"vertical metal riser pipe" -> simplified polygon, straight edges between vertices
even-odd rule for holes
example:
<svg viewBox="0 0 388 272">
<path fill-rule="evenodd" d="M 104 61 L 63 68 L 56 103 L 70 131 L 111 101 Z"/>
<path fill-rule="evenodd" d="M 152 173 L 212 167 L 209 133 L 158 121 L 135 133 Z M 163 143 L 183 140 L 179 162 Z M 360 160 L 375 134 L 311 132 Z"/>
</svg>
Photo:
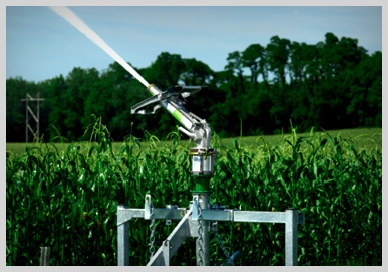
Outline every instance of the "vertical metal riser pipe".
<svg viewBox="0 0 388 272">
<path fill-rule="evenodd" d="M 210 249 L 209 222 L 207 221 L 202 221 L 203 235 L 202 240 L 203 238 L 203 244 L 202 249 L 203 253 L 203 257 L 202 261 L 204 266 L 209 266 L 210 264 Z M 199 202 L 201 209 L 210 209 L 210 198 L 211 194 L 209 193 L 194 193 L 193 196 L 198 196 Z M 198 240 L 196 240 L 196 258 L 198 262 L 199 257 L 198 252 L 199 249 Z"/>
</svg>

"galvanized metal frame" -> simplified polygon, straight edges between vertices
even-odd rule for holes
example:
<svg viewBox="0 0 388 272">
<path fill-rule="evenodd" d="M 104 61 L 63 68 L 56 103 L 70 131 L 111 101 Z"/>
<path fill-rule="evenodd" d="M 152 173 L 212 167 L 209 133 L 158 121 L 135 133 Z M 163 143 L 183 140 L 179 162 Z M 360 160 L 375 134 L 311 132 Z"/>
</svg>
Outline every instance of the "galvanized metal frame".
<svg viewBox="0 0 388 272">
<path fill-rule="evenodd" d="M 304 214 L 294 209 L 289 209 L 284 212 L 266 212 L 250 211 L 228 210 L 223 210 L 201 209 L 202 220 L 208 222 L 212 221 L 265 223 L 281 223 L 285 224 L 285 248 L 286 266 L 296 266 L 298 257 L 297 242 L 298 224 L 304 224 Z M 198 237 L 197 229 L 198 225 L 198 215 L 190 208 L 166 209 L 154 208 L 154 219 L 177 220 L 181 220 L 177 226 L 163 244 L 147 265 L 169 265 L 169 261 L 187 237 Z M 129 265 L 129 250 L 128 235 L 129 221 L 133 218 L 147 218 L 147 208 L 143 209 L 130 209 L 124 205 L 119 205 L 117 209 L 118 243 L 118 266 L 124 266 Z M 205 249 L 209 251 L 208 245 Z M 208 235 L 209 229 L 206 232 Z"/>
</svg>

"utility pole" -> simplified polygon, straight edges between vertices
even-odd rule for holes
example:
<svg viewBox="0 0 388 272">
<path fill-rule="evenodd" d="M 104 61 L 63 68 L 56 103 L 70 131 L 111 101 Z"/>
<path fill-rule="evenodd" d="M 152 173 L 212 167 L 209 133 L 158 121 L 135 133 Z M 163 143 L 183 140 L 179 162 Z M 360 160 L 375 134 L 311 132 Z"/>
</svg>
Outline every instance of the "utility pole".
<svg viewBox="0 0 388 272">
<path fill-rule="evenodd" d="M 26 93 L 26 97 L 25 99 L 21 99 L 21 101 L 26 101 L 26 129 L 25 127 L 26 142 L 28 142 L 29 136 L 29 132 L 35 137 L 39 138 L 39 131 L 40 111 L 39 102 L 46 100 L 39 97 L 39 91 L 37 95 L 35 98 L 31 97 L 28 93 Z M 35 121 L 36 123 L 36 130 L 34 131 L 30 125 L 29 122 L 30 118 L 30 114 Z M 29 105 L 29 101 L 32 102 L 37 102 L 36 113 L 36 115 L 33 111 Z"/>
</svg>

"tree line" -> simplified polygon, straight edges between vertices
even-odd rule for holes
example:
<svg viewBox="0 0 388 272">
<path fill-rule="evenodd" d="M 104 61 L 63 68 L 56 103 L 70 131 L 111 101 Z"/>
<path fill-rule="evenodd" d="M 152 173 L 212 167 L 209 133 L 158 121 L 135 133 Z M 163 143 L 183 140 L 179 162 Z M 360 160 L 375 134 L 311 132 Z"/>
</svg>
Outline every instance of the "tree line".
<svg viewBox="0 0 388 272">
<path fill-rule="evenodd" d="M 276 36 L 272 37 L 267 45 L 251 44 L 243 51 L 236 51 L 228 54 L 224 71 L 214 71 L 205 63 L 192 58 L 186 59 L 177 54 L 162 52 L 148 68 L 136 69 L 148 82 L 156 84 L 162 91 L 177 85 L 195 85 L 208 86 L 207 90 L 189 97 L 185 108 L 209 122 L 213 130 L 222 137 L 233 137 L 237 135 L 251 135 L 270 134 L 289 131 L 290 119 L 299 132 L 314 128 L 333 129 L 359 127 L 382 127 L 382 52 L 378 51 L 370 55 L 355 39 L 345 37 L 339 38 L 332 33 L 327 33 L 324 40 L 316 44 L 300 43 Z M 121 141 L 130 134 L 142 138 L 146 131 L 161 138 L 165 138 L 171 131 L 176 131 L 176 122 L 172 116 L 162 109 L 154 115 L 131 115 L 130 107 L 150 96 L 145 87 L 134 78 L 118 64 L 114 62 L 106 69 L 100 72 L 94 68 L 86 69 L 75 67 L 66 77 L 62 75 L 40 82 L 29 82 L 20 77 L 6 79 L 6 142 L 25 142 L 25 103 L 21 101 L 29 93 L 32 97 L 38 93 L 46 100 L 40 103 L 40 130 L 45 141 L 53 141 L 60 136 L 72 141 L 85 140 L 88 136 L 83 133 L 96 117 L 101 117 L 115 141 Z"/>
</svg>

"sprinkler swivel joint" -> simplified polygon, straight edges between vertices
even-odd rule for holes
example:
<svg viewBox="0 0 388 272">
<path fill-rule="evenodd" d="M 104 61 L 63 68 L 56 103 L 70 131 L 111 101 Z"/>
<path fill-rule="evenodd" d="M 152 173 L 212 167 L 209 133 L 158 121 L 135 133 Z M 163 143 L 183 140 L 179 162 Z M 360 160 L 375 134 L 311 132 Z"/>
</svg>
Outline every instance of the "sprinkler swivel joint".
<svg viewBox="0 0 388 272">
<path fill-rule="evenodd" d="M 218 153 L 216 149 L 212 148 L 201 148 L 195 147 L 197 148 L 191 148 L 189 154 L 191 156 L 192 164 L 192 174 L 194 175 L 198 175 L 213 176 L 214 174 L 214 167 L 216 163 L 216 157 Z"/>
</svg>

